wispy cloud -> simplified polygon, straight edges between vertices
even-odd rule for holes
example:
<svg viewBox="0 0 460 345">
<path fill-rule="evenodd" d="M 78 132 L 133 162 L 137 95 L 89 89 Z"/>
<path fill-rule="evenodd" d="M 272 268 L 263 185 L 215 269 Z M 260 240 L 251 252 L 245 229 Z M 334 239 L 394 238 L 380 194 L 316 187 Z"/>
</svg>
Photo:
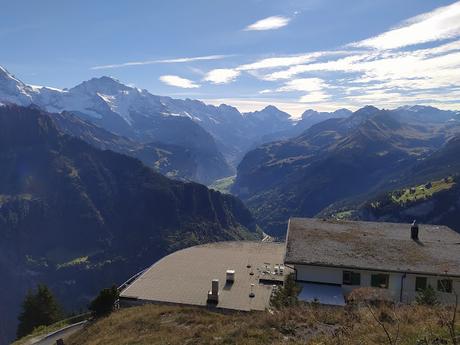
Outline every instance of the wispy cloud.
<svg viewBox="0 0 460 345">
<path fill-rule="evenodd" d="M 205 76 L 204 81 L 207 81 L 216 84 L 223 84 L 228 83 L 235 80 L 240 74 L 240 73 L 242 73 L 237 70 L 233 69 L 215 69 L 208 72 Z"/>
<path fill-rule="evenodd" d="M 117 64 L 102 65 L 96 66 L 91 67 L 91 70 L 112 69 L 116 68 L 120 68 L 134 66 L 138 66 L 156 64 L 162 64 L 183 63 L 199 61 L 218 60 L 226 58 L 232 55 L 208 55 L 210 56 L 187 57 L 175 58 L 171 59 L 151 60 L 139 61 L 135 61 Z"/>
<path fill-rule="evenodd" d="M 298 65 L 314 61 L 319 57 L 337 55 L 349 54 L 349 52 L 343 51 L 319 51 L 321 52 L 316 52 L 290 56 L 265 58 L 255 62 L 241 65 L 233 68 L 225 68 L 212 70 L 207 73 L 203 81 L 209 81 L 216 84 L 221 84 L 233 82 L 241 75 L 241 72 L 246 72 L 263 80 L 263 75 L 257 72 L 261 70 L 269 70 Z"/>
<path fill-rule="evenodd" d="M 331 96 L 321 91 L 315 91 L 303 96 L 299 99 L 299 102 L 304 103 L 316 103 L 314 104 L 320 103 L 330 98 L 331 98 Z"/>
<path fill-rule="evenodd" d="M 257 21 L 254 23 L 247 26 L 244 30 L 247 31 L 258 31 L 271 30 L 278 29 L 285 26 L 290 22 L 290 18 L 282 16 L 272 16 Z"/>
<path fill-rule="evenodd" d="M 305 54 L 293 56 L 279 57 L 266 58 L 252 63 L 241 65 L 236 69 L 243 71 L 256 70 L 283 67 L 300 64 L 306 63 L 312 61 L 322 53 L 318 52 L 316 53 Z"/>
<path fill-rule="evenodd" d="M 259 94 L 268 97 L 281 93 L 290 94 L 282 97 L 296 97 L 297 102 L 306 103 L 315 103 L 315 106 L 326 107 L 333 103 L 353 108 L 369 103 L 377 103 L 381 106 L 418 102 L 428 104 L 445 105 L 449 107 L 460 107 L 460 98 L 456 99 L 460 82 L 460 0 L 448 6 L 444 6 L 409 19 L 381 34 L 358 42 L 351 43 L 337 50 L 309 52 L 302 54 L 264 58 L 237 66 L 209 71 L 205 80 L 218 83 L 229 83 L 235 81 L 242 73 L 246 73 L 264 82 Z M 421 43 L 430 43 L 429 47 L 419 48 Z M 273 83 L 272 87 L 267 87 L 267 82 Z"/>
<path fill-rule="evenodd" d="M 456 2 L 448 6 L 438 8 L 433 11 L 411 18 L 404 22 L 399 26 L 384 33 L 359 42 L 352 43 L 351 46 L 360 47 L 366 47 L 380 49 L 388 49 L 399 48 L 417 44 L 443 40 L 453 38 L 460 35 L 460 2 Z"/>
<path fill-rule="evenodd" d="M 294 79 L 287 82 L 282 86 L 275 90 L 277 92 L 303 92 L 307 93 L 300 97 L 299 102 L 304 103 L 316 103 L 325 101 L 331 97 L 325 90 L 329 85 L 323 80 L 319 78 L 301 78 L 297 79 Z"/>
<path fill-rule="evenodd" d="M 176 87 L 189 89 L 192 88 L 196 88 L 200 87 L 199 85 L 195 83 L 191 80 L 177 76 L 173 75 L 164 75 L 159 78 L 159 80 L 168 85 Z"/>
<path fill-rule="evenodd" d="M 297 91 L 310 92 L 314 91 L 318 91 L 323 89 L 328 86 L 322 79 L 318 78 L 300 78 L 298 79 L 294 79 L 289 81 L 283 86 L 276 90 L 282 92 Z"/>
</svg>

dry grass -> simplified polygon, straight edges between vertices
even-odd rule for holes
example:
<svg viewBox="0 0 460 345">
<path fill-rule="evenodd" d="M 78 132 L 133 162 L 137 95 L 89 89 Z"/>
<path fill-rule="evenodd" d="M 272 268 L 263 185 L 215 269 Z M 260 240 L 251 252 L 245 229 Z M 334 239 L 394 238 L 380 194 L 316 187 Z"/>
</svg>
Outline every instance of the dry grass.
<svg viewBox="0 0 460 345">
<path fill-rule="evenodd" d="M 93 323 L 67 340 L 66 345 L 107 345 L 204 344 L 319 344 L 341 344 L 345 345 L 366 344 L 373 345 L 388 343 L 384 331 L 367 308 L 342 309 L 319 306 L 304 306 L 291 308 L 271 314 L 267 312 L 220 314 L 205 309 L 167 306 L 148 305 L 117 311 L 110 316 Z M 442 311 L 437 308 L 430 308 L 419 306 L 404 306 L 394 309 L 395 313 L 384 307 L 374 310 L 375 314 L 384 322 L 390 333 L 394 334 L 399 323 L 400 328 L 398 344 L 438 344 L 434 339 L 449 339 L 447 331 L 439 321 L 438 313 Z"/>
</svg>

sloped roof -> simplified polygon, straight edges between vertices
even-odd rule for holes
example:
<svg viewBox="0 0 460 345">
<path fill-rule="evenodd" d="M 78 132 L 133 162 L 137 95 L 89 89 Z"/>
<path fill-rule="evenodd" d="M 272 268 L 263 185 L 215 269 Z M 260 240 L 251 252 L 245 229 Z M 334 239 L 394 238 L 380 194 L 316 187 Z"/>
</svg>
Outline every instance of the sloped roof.
<svg viewBox="0 0 460 345">
<path fill-rule="evenodd" d="M 460 235 L 446 226 L 426 225 L 419 225 L 419 241 L 415 241 L 410 238 L 411 224 L 374 222 L 326 220 L 311 218 L 290 218 L 286 243 L 285 264 L 305 264 L 365 269 L 379 271 L 391 271 L 420 273 L 438 275 L 460 276 Z"/>
</svg>

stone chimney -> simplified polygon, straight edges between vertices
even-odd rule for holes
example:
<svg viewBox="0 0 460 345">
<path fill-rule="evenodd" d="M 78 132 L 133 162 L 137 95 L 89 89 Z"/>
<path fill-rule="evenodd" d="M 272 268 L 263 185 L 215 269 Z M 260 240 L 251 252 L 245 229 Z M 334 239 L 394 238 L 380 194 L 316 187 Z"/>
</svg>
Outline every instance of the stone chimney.
<svg viewBox="0 0 460 345">
<path fill-rule="evenodd" d="M 415 241 L 418 241 L 419 239 L 419 228 L 417 223 L 416 220 L 414 220 L 411 226 L 411 239 Z"/>
</svg>

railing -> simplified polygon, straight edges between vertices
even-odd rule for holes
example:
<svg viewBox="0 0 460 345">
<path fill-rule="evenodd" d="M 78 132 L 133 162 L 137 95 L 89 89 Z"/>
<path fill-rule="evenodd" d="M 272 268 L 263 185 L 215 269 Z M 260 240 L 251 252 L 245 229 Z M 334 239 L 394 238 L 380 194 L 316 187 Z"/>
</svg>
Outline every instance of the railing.
<svg viewBox="0 0 460 345">
<path fill-rule="evenodd" d="M 119 286 L 118 289 L 119 293 L 120 293 L 124 290 L 130 285 L 131 285 L 134 280 L 135 280 L 149 268 L 145 268 L 145 269 L 137 273 L 131 277 Z"/>
</svg>

